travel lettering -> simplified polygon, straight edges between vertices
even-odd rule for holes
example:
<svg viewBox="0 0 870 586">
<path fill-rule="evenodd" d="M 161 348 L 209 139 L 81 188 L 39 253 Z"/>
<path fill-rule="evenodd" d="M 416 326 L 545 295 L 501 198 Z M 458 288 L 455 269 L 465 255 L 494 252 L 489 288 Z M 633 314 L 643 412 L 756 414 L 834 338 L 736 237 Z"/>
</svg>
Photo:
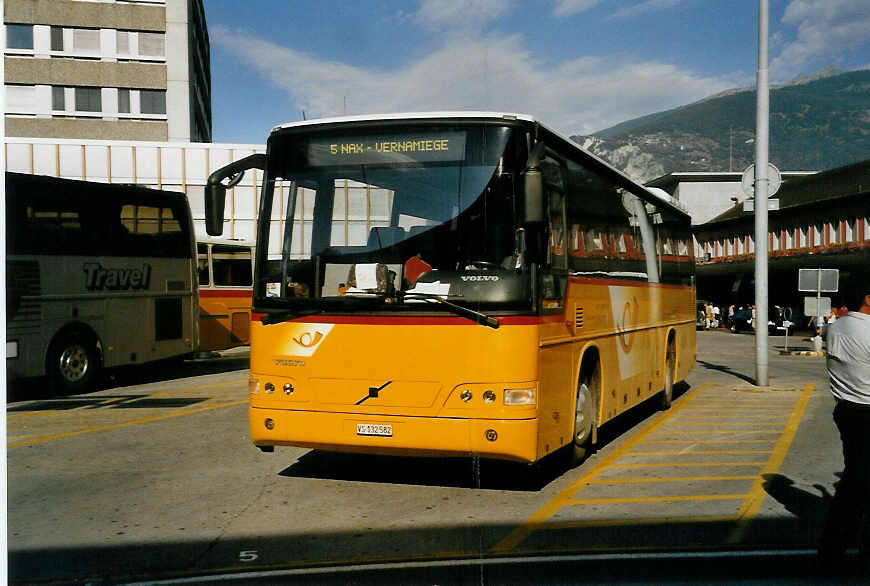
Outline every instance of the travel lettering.
<svg viewBox="0 0 870 586">
<path fill-rule="evenodd" d="M 151 267 L 148 263 L 143 264 L 142 268 L 105 268 L 99 263 L 86 263 L 82 266 L 85 273 L 85 286 L 87 290 L 113 290 L 148 289 L 150 281 Z"/>
</svg>

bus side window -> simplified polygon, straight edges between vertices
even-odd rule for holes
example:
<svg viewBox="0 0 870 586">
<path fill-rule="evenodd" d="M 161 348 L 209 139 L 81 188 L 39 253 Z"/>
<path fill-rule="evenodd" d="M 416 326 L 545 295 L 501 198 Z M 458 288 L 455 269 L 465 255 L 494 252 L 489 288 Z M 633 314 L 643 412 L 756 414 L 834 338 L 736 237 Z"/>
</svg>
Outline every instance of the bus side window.
<svg viewBox="0 0 870 586">
<path fill-rule="evenodd" d="M 208 286 L 210 283 L 209 269 L 208 252 L 208 247 L 204 244 L 197 244 L 198 262 L 198 278 L 200 286 Z"/>
</svg>

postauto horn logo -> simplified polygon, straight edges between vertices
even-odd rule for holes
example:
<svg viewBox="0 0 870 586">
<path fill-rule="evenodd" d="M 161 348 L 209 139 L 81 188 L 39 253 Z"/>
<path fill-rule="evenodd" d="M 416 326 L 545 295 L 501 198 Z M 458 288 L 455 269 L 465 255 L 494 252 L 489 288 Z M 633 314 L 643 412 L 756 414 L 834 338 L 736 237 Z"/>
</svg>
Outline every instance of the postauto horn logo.
<svg viewBox="0 0 870 586">
<path fill-rule="evenodd" d="M 300 323 L 298 324 L 288 324 L 290 327 L 288 342 L 284 349 L 286 354 L 292 356 L 312 356 L 328 335 L 334 324 L 319 324 L 315 325 L 311 324 Z"/>
</svg>

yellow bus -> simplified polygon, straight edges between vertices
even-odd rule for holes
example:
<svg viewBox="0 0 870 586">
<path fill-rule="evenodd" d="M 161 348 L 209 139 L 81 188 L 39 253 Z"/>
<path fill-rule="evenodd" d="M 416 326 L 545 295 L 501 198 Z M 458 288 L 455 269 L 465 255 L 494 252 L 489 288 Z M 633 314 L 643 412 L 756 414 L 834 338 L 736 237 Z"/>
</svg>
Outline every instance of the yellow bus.
<svg viewBox="0 0 870 586">
<path fill-rule="evenodd" d="M 78 393 L 96 389 L 102 369 L 189 355 L 197 346 L 195 238 L 189 205 L 185 194 L 127 185 L 107 184 L 9 172 L 5 173 L 6 270 L 6 366 L 9 379 L 45 376 L 54 391 Z"/>
<path fill-rule="evenodd" d="M 670 405 L 674 384 L 685 377 L 695 362 L 694 268 L 689 215 L 668 196 L 657 195 L 529 115 L 457 112 L 333 118 L 292 123 L 273 128 L 266 151 L 227 165 L 210 176 L 206 193 L 207 230 L 216 236 L 222 228 L 225 192 L 249 168 L 264 170 L 257 240 L 256 254 L 251 347 L 249 426 L 252 442 L 266 452 L 283 445 L 365 453 L 432 456 L 476 456 L 532 463 L 560 449 L 580 460 L 594 443 L 598 427 L 656 394 L 664 407 Z"/>
<path fill-rule="evenodd" d="M 198 239 L 197 246 L 199 285 L 199 341 L 198 352 L 211 352 L 249 344 L 249 338 L 253 275 L 253 259 L 254 243 L 240 240 L 212 238 Z"/>
</svg>

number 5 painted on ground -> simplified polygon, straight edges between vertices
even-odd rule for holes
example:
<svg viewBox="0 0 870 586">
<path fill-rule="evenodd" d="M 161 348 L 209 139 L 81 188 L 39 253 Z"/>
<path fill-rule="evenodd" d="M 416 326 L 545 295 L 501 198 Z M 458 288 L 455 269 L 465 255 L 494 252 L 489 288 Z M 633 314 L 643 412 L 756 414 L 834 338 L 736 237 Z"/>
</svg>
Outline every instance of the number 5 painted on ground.
<svg viewBox="0 0 870 586">
<path fill-rule="evenodd" d="M 239 561 L 244 562 L 252 562 L 258 559 L 258 550 L 248 550 L 246 551 L 241 551 L 239 555 Z"/>
</svg>

